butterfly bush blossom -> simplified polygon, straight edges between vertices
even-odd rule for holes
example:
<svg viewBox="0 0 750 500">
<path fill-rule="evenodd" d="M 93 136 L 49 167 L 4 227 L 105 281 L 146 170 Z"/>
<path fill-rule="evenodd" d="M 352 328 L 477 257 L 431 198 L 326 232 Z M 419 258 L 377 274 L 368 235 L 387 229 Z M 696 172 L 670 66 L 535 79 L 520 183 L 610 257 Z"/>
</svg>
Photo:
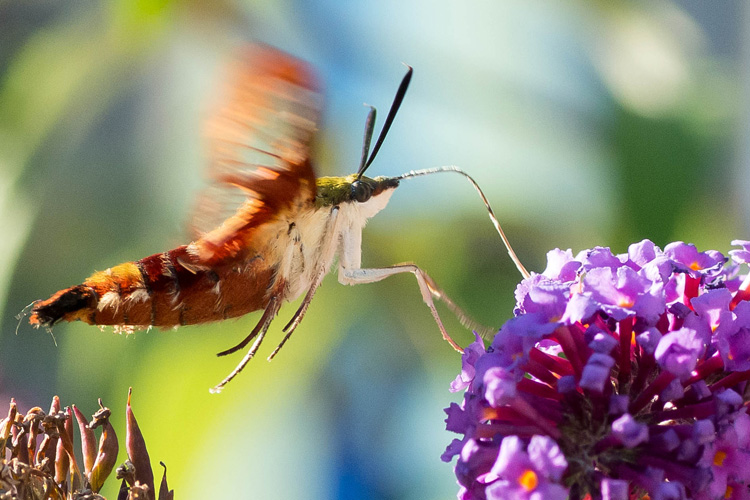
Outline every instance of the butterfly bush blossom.
<svg viewBox="0 0 750 500">
<path fill-rule="evenodd" d="M 449 445 L 441 458 L 447 462 L 456 457 L 455 473 L 460 487 L 458 499 L 522 499 L 539 500 L 600 498 L 605 500 L 750 499 L 750 418 L 746 412 L 750 399 L 750 275 L 740 276 L 744 264 L 750 263 L 750 241 L 733 241 L 741 249 L 729 251 L 731 261 L 717 251 L 699 252 L 693 245 L 675 241 L 662 250 L 646 239 L 629 247 L 627 254 L 615 255 L 607 248 L 597 247 L 574 256 L 570 250 L 549 252 L 547 270 L 522 281 L 517 288 L 515 316 L 504 324 L 487 349 L 480 337 L 464 350 L 461 373 L 451 385 L 452 392 L 465 390 L 463 402 L 447 408 L 446 429 L 464 436 Z"/>
</svg>

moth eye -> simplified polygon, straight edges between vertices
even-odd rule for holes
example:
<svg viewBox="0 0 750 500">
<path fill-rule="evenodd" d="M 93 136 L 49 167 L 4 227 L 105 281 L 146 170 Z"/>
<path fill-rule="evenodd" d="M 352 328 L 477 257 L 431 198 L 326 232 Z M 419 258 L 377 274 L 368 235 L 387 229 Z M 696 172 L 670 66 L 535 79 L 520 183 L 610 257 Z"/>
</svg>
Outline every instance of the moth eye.
<svg viewBox="0 0 750 500">
<path fill-rule="evenodd" d="M 370 199 L 372 195 L 372 187 L 369 185 L 358 180 L 351 183 L 351 189 L 352 199 L 360 203 L 363 203 Z"/>
</svg>

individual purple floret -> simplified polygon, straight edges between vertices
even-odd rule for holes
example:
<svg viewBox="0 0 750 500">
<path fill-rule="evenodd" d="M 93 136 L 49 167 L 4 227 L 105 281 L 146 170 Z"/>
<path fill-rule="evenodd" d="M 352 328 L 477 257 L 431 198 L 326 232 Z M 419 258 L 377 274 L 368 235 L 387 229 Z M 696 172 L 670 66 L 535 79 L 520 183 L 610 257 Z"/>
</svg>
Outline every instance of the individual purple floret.
<svg viewBox="0 0 750 500">
<path fill-rule="evenodd" d="M 442 455 L 444 462 L 454 460 L 460 499 L 599 500 L 672 499 L 689 500 L 750 499 L 750 384 L 750 276 L 737 276 L 750 261 L 750 241 L 733 241 L 741 249 L 731 251 L 732 263 L 718 251 L 699 252 L 695 246 L 681 242 L 668 244 L 663 251 L 648 240 L 631 245 L 626 254 L 615 255 L 607 248 L 598 247 L 574 254 L 570 251 L 549 251 L 547 269 L 522 281 L 516 291 L 515 316 L 503 326 L 487 348 L 480 337 L 464 351 L 461 372 L 450 388 L 455 391 L 465 390 L 463 401 L 447 409 L 446 429 L 459 434 Z"/>
<path fill-rule="evenodd" d="M 568 490 L 559 484 L 562 474 L 567 467 L 567 462 L 554 441 L 546 436 L 532 436 L 527 448 L 523 440 L 516 436 L 510 436 L 503 439 L 498 452 L 497 457 L 486 479 L 491 479 L 491 483 L 486 490 L 487 499 L 492 500 L 516 499 L 520 500 L 541 498 L 565 500 L 568 495 Z"/>
</svg>

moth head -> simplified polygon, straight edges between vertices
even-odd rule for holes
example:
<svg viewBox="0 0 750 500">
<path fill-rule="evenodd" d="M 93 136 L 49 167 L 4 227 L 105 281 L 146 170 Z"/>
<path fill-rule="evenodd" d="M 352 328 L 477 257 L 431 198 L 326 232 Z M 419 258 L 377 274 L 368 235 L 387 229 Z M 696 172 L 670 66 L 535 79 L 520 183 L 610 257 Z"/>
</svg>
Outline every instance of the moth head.
<svg viewBox="0 0 750 500">
<path fill-rule="evenodd" d="M 373 197 L 379 196 L 386 191 L 391 191 L 399 185 L 399 181 L 396 179 L 382 176 L 374 178 L 370 178 L 362 176 L 354 179 L 351 183 L 349 188 L 350 192 L 350 202 L 364 203 L 368 201 Z"/>
<path fill-rule="evenodd" d="M 357 174 L 352 174 L 345 177 L 322 177 L 317 179 L 317 189 L 315 203 L 317 207 L 334 206 L 345 204 L 353 204 L 364 205 L 378 198 L 389 199 L 392 192 L 399 184 L 399 180 L 394 178 L 381 176 L 373 178 Z"/>
</svg>

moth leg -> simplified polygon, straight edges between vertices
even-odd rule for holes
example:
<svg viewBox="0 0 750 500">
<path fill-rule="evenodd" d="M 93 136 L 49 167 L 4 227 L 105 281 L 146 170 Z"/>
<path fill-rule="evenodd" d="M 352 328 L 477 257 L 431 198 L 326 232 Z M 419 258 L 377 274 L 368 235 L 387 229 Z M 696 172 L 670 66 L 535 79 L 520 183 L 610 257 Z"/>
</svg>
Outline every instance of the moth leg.
<svg viewBox="0 0 750 500">
<path fill-rule="evenodd" d="M 423 275 L 428 284 L 433 297 L 443 302 L 450 311 L 453 312 L 461 324 L 468 329 L 475 331 L 480 334 L 483 338 L 491 341 L 499 329 L 486 326 L 474 320 L 457 305 L 434 281 L 430 276 L 425 273 Z"/>
<path fill-rule="evenodd" d="M 270 323 L 269 316 L 271 320 L 278 310 L 279 308 L 275 307 L 277 301 L 274 295 L 269 302 L 264 312 L 259 321 L 251 332 L 238 344 L 226 350 L 217 353 L 217 356 L 224 356 L 235 352 L 246 346 L 259 332 L 264 326 L 267 328 Z"/>
<path fill-rule="evenodd" d="M 277 354 L 290 337 L 300 323 L 308 308 L 313 296 L 325 274 L 324 272 L 321 277 L 314 282 L 306 294 L 302 302 L 292 318 L 283 329 L 285 335 L 282 340 L 268 357 L 267 360 L 271 361 Z"/>
<path fill-rule="evenodd" d="M 283 329 L 286 334 L 280 343 L 268 357 L 268 361 L 272 360 L 287 341 L 300 323 L 306 312 L 318 287 L 319 287 L 327 273 L 335 253 L 338 237 L 330 237 L 326 242 L 322 254 L 321 263 L 314 276 L 311 285 L 298 309 Z M 339 230 L 338 217 L 339 209 L 335 206 L 331 211 L 331 216 L 328 222 L 325 234 L 332 234 L 337 235 Z"/>
<path fill-rule="evenodd" d="M 384 268 L 357 269 L 345 268 L 340 268 L 339 273 L 339 281 L 343 284 L 360 284 L 377 282 L 396 274 L 406 273 L 408 272 L 414 274 L 418 282 L 424 303 L 429 307 L 434 318 L 441 332 L 444 339 L 458 352 L 463 352 L 463 350 L 452 338 L 447 332 L 439 316 L 434 304 L 433 297 L 444 300 L 448 297 L 436 286 L 434 281 L 420 268 L 413 264 L 401 264 Z M 453 302 L 447 299 L 446 303 L 457 308 Z"/>
<path fill-rule="evenodd" d="M 280 306 L 277 296 L 273 295 L 270 300 L 268 305 L 258 325 L 253 331 L 258 330 L 257 337 L 255 341 L 247 353 L 233 371 L 218 384 L 209 390 L 212 394 L 220 393 L 224 386 L 227 384 L 242 371 L 249 361 L 254 357 L 264 338 L 271 322 L 278 311 Z M 242 342 L 245 344 L 253 337 L 253 332 Z"/>
</svg>

